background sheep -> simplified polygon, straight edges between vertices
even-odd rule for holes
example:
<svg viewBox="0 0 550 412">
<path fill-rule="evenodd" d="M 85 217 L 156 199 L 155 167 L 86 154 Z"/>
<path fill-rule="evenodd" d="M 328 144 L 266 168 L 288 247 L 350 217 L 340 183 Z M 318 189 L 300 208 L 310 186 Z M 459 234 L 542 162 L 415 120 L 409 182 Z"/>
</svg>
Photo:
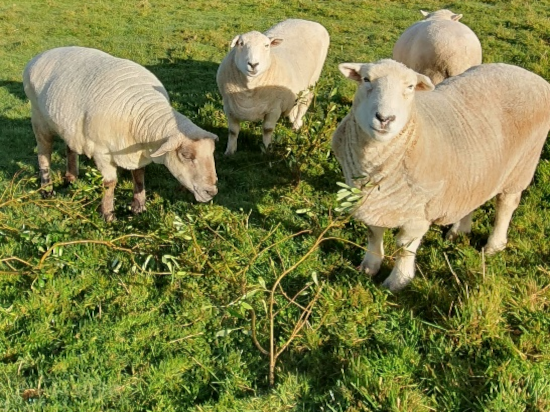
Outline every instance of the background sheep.
<svg viewBox="0 0 550 412">
<path fill-rule="evenodd" d="M 414 70 L 429 77 L 435 85 L 448 77 L 458 75 L 473 66 L 481 64 L 482 60 L 482 49 L 478 38 L 470 28 L 458 21 L 463 16 L 444 9 L 431 13 L 420 11 L 426 18 L 425 20 L 415 23 L 402 34 L 396 43 L 393 50 L 393 59 L 403 63 Z"/>
<path fill-rule="evenodd" d="M 372 64 L 348 63 L 339 65 L 343 74 L 359 83 L 352 108 L 334 133 L 332 144 L 336 156 L 341 164 L 348 184 L 361 186 L 368 182 L 372 185 L 364 189 L 364 200 L 355 213 L 355 217 L 365 222 L 371 230 L 367 252 L 361 266 L 368 274 L 378 273 L 384 253 L 382 239 L 385 228 L 398 227 L 397 244 L 400 249 L 394 269 L 383 285 L 394 291 L 406 285 L 414 277 L 414 256 L 421 239 L 432 223 L 444 225 L 462 220 L 452 229 L 456 232 L 468 227 L 472 211 L 493 197 L 497 196 L 495 225 L 484 250 L 489 254 L 504 249 L 507 242 L 507 231 L 513 211 L 517 208 L 521 194 L 531 181 L 550 126 L 550 85 L 540 77 L 521 68 L 503 64 L 480 65 L 442 83 L 432 92 L 414 92 L 434 89 L 431 80 L 392 60 L 382 60 Z"/>
<path fill-rule="evenodd" d="M 132 171 L 134 186 L 133 213 L 139 213 L 145 209 L 144 166 L 152 162 L 164 164 L 183 186 L 192 191 L 197 201 L 208 202 L 217 192 L 216 184 L 217 180 L 213 155 L 216 136 L 194 125 L 189 119 L 172 109 L 166 90 L 157 78 L 145 68 L 128 60 L 116 58 L 98 50 L 79 47 L 63 47 L 47 51 L 33 58 L 26 66 L 23 76 L 25 92 L 31 102 L 31 120 L 37 143 L 41 183 L 44 187 L 50 184 L 50 169 L 53 135 L 58 134 L 67 144 L 67 169 L 65 180 L 72 183 L 78 175 L 78 155 L 83 153 L 93 158 L 104 179 L 106 191 L 102 201 L 101 212 L 106 220 L 113 219 L 113 198 L 117 177 L 116 170 L 118 166 Z M 46 196 L 52 194 L 51 189 L 43 192 Z"/>
<path fill-rule="evenodd" d="M 327 54 L 329 43 L 329 35 L 325 28 L 318 23 L 304 20 L 290 19 L 277 24 L 264 33 L 254 31 L 236 36 L 231 43 L 231 50 L 220 65 L 217 74 L 217 84 L 223 98 L 224 110 L 228 120 L 229 138 L 225 155 L 233 154 L 237 148 L 237 140 L 240 128 L 239 122 L 244 120 L 253 121 L 263 120 L 263 143 L 267 149 L 271 141 L 273 130 L 277 121 L 281 115 L 288 116 L 293 125 L 293 130 L 298 130 L 302 125 L 302 119 L 314 96 L 309 89 L 316 83 L 320 75 Z"/>
</svg>

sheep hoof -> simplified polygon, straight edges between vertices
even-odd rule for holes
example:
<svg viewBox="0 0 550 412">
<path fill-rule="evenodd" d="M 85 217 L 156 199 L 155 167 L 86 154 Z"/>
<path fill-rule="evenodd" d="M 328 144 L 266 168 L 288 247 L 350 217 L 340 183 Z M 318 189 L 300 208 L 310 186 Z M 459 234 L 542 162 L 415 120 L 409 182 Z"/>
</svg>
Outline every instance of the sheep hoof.
<svg viewBox="0 0 550 412">
<path fill-rule="evenodd" d="M 303 121 L 301 120 L 295 122 L 292 127 L 293 131 L 297 132 L 301 129 L 303 125 Z"/>
<path fill-rule="evenodd" d="M 360 270 L 367 274 L 367 275 L 372 277 L 376 275 L 379 271 L 381 266 L 381 260 L 379 261 L 373 262 L 372 260 L 368 259 L 364 259 L 359 267 L 359 271 Z"/>
<path fill-rule="evenodd" d="M 67 186 L 73 184 L 77 179 L 77 177 L 72 174 L 67 173 L 64 177 L 64 182 L 65 186 Z"/>
<path fill-rule="evenodd" d="M 455 242 L 457 240 L 459 236 L 459 232 L 458 232 L 451 229 L 446 233 L 445 239 L 451 242 Z"/>
<path fill-rule="evenodd" d="M 505 249 L 506 247 L 506 242 L 504 243 L 493 245 L 489 245 L 489 244 L 484 247 L 484 254 L 488 256 L 493 255 Z"/>
<path fill-rule="evenodd" d="M 133 214 L 139 214 L 145 211 L 146 211 L 146 209 L 145 204 L 135 201 L 131 203 L 131 209 Z"/>
<path fill-rule="evenodd" d="M 387 289 L 393 293 L 399 292 L 409 284 L 411 280 L 411 279 L 404 278 L 406 279 L 396 279 L 391 275 L 382 283 L 381 287 Z"/>
<path fill-rule="evenodd" d="M 227 148 L 224 154 L 225 156 L 229 156 L 233 155 L 236 151 L 236 149 L 233 149 Z"/>
<path fill-rule="evenodd" d="M 42 189 L 40 193 L 43 200 L 44 199 L 48 199 L 52 198 L 56 194 L 54 190 L 52 189 L 48 190 Z"/>
<path fill-rule="evenodd" d="M 109 223 L 114 221 L 115 220 L 115 216 L 113 212 L 108 212 L 110 213 L 102 213 L 102 215 L 105 221 Z"/>
</svg>

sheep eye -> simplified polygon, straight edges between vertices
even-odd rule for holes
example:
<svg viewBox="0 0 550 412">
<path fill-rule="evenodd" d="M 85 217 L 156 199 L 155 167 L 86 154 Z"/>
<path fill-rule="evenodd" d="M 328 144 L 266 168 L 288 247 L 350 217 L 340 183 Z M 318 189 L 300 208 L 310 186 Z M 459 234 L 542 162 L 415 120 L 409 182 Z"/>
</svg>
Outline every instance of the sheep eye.
<svg viewBox="0 0 550 412">
<path fill-rule="evenodd" d="M 265 48 L 268 48 L 270 45 L 269 44 L 265 44 Z"/>
<path fill-rule="evenodd" d="M 415 86 L 416 85 L 412 84 L 408 86 L 409 91 L 410 90 L 414 90 Z"/>
<path fill-rule="evenodd" d="M 243 46 L 243 41 L 241 40 L 239 41 L 238 42 L 238 46 Z"/>
<path fill-rule="evenodd" d="M 367 77 L 363 77 L 363 81 L 366 82 L 370 82 L 370 79 Z"/>
<path fill-rule="evenodd" d="M 193 161 L 195 158 L 194 154 L 192 152 L 184 151 L 180 151 L 179 154 L 181 159 L 189 160 Z"/>
</svg>

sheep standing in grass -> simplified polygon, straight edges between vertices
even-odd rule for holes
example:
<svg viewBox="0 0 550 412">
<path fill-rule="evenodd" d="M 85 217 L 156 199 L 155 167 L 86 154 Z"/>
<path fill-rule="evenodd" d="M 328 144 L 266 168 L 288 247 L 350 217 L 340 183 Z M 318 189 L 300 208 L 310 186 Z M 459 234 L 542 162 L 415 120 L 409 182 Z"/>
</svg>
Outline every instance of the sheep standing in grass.
<svg viewBox="0 0 550 412">
<path fill-rule="evenodd" d="M 454 13 L 448 10 L 440 10 L 432 13 L 422 12 L 426 19 L 418 22 L 411 26 L 400 36 L 393 49 L 393 59 L 404 64 L 414 70 L 429 77 L 432 81 L 436 85 L 448 77 L 458 75 L 473 66 L 481 64 L 482 60 L 482 51 L 480 41 L 470 28 L 458 21 L 463 15 Z"/>
<path fill-rule="evenodd" d="M 318 23 L 304 20 L 290 19 L 277 24 L 264 33 L 253 31 L 236 36 L 231 42 L 231 50 L 220 65 L 217 74 L 217 83 L 223 99 L 224 109 L 228 122 L 229 138 L 225 155 L 231 155 L 237 150 L 237 140 L 240 129 L 240 121 L 254 121 L 263 120 L 263 142 L 266 148 L 271 142 L 273 130 L 280 115 L 288 116 L 295 131 L 303 125 L 302 119 L 313 98 L 313 94 L 310 89 L 318 80 L 327 54 L 329 43 L 329 35 L 325 28 Z"/>
<path fill-rule="evenodd" d="M 117 179 L 116 166 L 132 171 L 134 186 L 133 213 L 139 213 L 145 209 L 144 166 L 152 162 L 164 164 L 183 186 L 192 191 L 197 201 L 207 202 L 217 193 L 217 179 L 213 154 L 217 136 L 194 125 L 188 118 L 177 112 L 170 105 L 168 94 L 159 80 L 145 68 L 131 61 L 117 58 L 98 50 L 79 47 L 63 47 L 47 51 L 35 57 L 27 65 L 23 74 L 25 92 L 31 102 L 31 120 L 38 147 L 38 159 L 42 186 L 50 185 L 50 169 L 53 135 L 58 135 L 67 143 L 67 169 L 65 180 L 72 183 L 78 175 L 78 154 L 85 154 L 93 158 L 104 179 L 105 193 L 102 201 L 101 212 L 106 220 L 112 220 L 114 191 Z M 51 189 L 42 191 L 45 196 L 53 194 Z"/>
<path fill-rule="evenodd" d="M 550 85 L 542 78 L 521 68 L 504 64 L 479 65 L 458 76 L 447 79 L 435 88 L 428 78 L 393 60 L 382 60 L 373 64 L 347 63 L 339 65 L 343 75 L 360 83 L 351 110 L 334 133 L 332 147 L 343 169 L 347 184 L 363 188 L 364 198 L 353 215 L 368 225 L 371 231 L 367 251 L 360 268 L 372 275 L 378 273 L 383 257 L 383 235 L 385 228 L 400 228 L 397 238 L 398 251 L 395 266 L 383 285 L 394 291 L 401 289 L 414 277 L 416 251 L 422 238 L 432 223 L 443 225 L 455 223 L 450 233 L 469 231 L 472 211 L 496 195 L 496 210 L 495 225 L 485 248 L 487 255 L 505 249 L 510 219 L 520 200 L 521 193 L 530 183 L 550 127 Z"/>
</svg>

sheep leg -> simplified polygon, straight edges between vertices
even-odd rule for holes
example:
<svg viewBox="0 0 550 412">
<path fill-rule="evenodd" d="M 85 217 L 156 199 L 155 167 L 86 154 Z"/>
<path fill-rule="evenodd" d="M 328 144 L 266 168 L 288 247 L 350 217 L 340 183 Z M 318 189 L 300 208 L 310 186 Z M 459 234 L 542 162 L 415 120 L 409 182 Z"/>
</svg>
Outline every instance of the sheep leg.
<svg viewBox="0 0 550 412">
<path fill-rule="evenodd" d="M 240 129 L 240 124 L 238 120 L 229 115 L 227 115 L 229 133 L 228 138 L 227 149 L 226 147 L 225 155 L 231 155 L 235 153 L 237 149 L 237 141 Z"/>
<path fill-rule="evenodd" d="M 507 233 L 513 212 L 515 211 L 519 204 L 521 197 L 521 192 L 517 193 L 502 193 L 497 195 L 496 204 L 496 213 L 494 227 L 493 231 L 489 237 L 487 244 L 484 249 L 486 254 L 490 255 L 502 250 L 505 249 L 507 242 Z"/>
<path fill-rule="evenodd" d="M 38 119 L 39 115 L 33 109 L 31 117 L 31 122 L 37 144 L 38 158 L 39 172 L 41 184 L 41 194 L 43 198 L 49 198 L 55 194 L 51 185 L 50 169 L 51 163 L 51 157 L 53 142 L 53 133 L 44 126 L 45 122 Z"/>
<path fill-rule="evenodd" d="M 78 174 L 78 153 L 70 149 L 70 148 L 67 144 L 66 149 L 66 163 L 67 169 L 64 178 L 65 184 L 70 184 L 77 180 Z"/>
<path fill-rule="evenodd" d="M 369 226 L 370 232 L 369 234 L 367 251 L 359 268 L 368 275 L 373 276 L 377 274 L 380 268 L 384 256 L 383 239 L 385 228 L 373 226 Z"/>
<path fill-rule="evenodd" d="M 267 150 L 272 140 L 272 136 L 276 123 L 281 115 L 281 111 L 273 111 L 266 114 L 264 118 L 263 125 L 263 143 L 266 150 Z"/>
<path fill-rule="evenodd" d="M 416 251 L 420 243 L 422 238 L 429 228 L 429 222 L 416 222 L 402 227 L 397 236 L 397 245 L 399 249 L 397 252 L 397 256 L 394 268 L 388 278 L 383 282 L 382 286 L 389 289 L 393 292 L 398 291 L 404 287 L 414 278 L 415 270 L 415 259 Z"/>
<path fill-rule="evenodd" d="M 146 210 L 145 206 L 145 202 L 146 198 L 144 186 L 144 168 L 139 168 L 141 169 L 132 170 L 133 184 L 134 184 L 133 191 L 133 199 L 131 207 L 133 213 L 136 214 L 141 213 Z"/>
<path fill-rule="evenodd" d="M 446 239 L 450 241 L 455 241 L 458 237 L 460 233 L 468 234 L 471 232 L 472 220 L 474 211 L 473 211 L 467 215 L 453 225 L 446 235 Z"/>
<path fill-rule="evenodd" d="M 97 166 L 103 177 L 103 183 L 105 191 L 101 204 L 101 213 L 104 219 L 109 222 L 114 220 L 114 192 L 117 181 L 117 176 L 116 165 L 112 163 L 108 157 L 102 157 L 94 154 L 94 159 Z"/>
<path fill-rule="evenodd" d="M 293 125 L 292 127 L 295 132 L 299 131 L 303 125 L 303 118 L 306 113 L 311 102 L 313 98 L 313 93 L 308 91 L 307 95 L 301 97 L 298 101 L 296 105 L 293 109 L 292 118 L 289 114 L 289 117 Z"/>
</svg>

